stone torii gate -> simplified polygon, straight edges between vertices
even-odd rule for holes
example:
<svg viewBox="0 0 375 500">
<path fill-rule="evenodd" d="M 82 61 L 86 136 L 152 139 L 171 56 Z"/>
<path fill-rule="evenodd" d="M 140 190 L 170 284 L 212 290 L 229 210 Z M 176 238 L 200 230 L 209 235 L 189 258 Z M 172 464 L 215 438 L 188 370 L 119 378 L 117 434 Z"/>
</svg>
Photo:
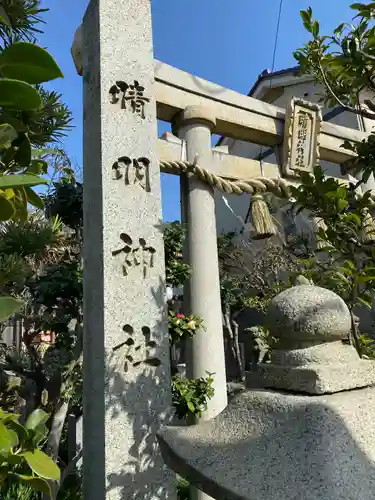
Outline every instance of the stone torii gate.
<svg viewBox="0 0 375 500">
<path fill-rule="evenodd" d="M 84 496 L 86 500 L 165 499 L 174 497 L 173 476 L 164 466 L 157 447 L 155 432 L 170 419 L 170 383 L 160 189 L 160 171 L 181 174 L 183 218 L 188 227 L 188 259 L 192 269 L 188 300 L 192 312 L 203 319 L 205 331 L 198 333 L 192 342 L 188 373 L 190 377 L 205 377 L 207 372 L 214 373 L 215 392 L 204 418 L 209 419 L 221 412 L 227 403 L 216 236 L 214 186 L 230 192 L 259 192 L 270 190 L 286 196 L 289 176 L 293 183 L 294 168 L 311 169 L 319 159 L 341 164 L 352 158 L 352 153 L 342 148 L 344 140 L 361 141 L 367 134 L 321 121 L 318 107 L 295 100 L 288 111 L 213 84 L 153 59 L 151 18 L 149 0 L 91 0 L 81 27 L 77 32 L 72 51 L 78 73 L 83 76 L 84 100 L 84 312 L 85 322 L 84 355 Z M 211 137 L 213 133 L 268 146 L 282 147 L 283 168 L 263 162 L 263 175 L 258 161 L 222 154 L 211 149 Z M 186 157 L 181 157 L 181 140 L 157 140 L 157 118 L 172 123 L 174 134 L 186 142 Z"/>
</svg>

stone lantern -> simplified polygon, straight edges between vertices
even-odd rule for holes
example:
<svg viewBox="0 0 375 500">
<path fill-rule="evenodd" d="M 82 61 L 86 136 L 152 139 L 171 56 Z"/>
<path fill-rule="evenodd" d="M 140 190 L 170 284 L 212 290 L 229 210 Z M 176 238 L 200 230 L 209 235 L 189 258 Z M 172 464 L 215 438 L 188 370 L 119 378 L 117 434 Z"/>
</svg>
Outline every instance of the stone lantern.
<svg viewBox="0 0 375 500">
<path fill-rule="evenodd" d="M 375 498 L 375 362 L 361 359 L 354 348 L 343 341 L 348 338 L 351 327 L 351 318 L 348 308 L 341 298 L 332 292 L 315 286 L 299 285 L 279 294 L 271 303 L 268 313 L 269 332 L 279 340 L 271 355 L 270 362 L 259 365 L 257 388 L 244 392 L 235 398 L 224 411 L 212 420 L 189 427 L 166 428 L 158 436 L 165 463 L 192 484 L 217 500 L 370 500 Z"/>
</svg>

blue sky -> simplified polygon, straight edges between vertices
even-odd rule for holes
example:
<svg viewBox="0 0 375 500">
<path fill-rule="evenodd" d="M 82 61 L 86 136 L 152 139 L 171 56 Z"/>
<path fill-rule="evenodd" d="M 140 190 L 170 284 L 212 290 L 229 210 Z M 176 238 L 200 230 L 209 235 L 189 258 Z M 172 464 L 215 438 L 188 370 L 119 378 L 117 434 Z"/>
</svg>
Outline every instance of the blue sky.
<svg viewBox="0 0 375 500">
<path fill-rule="evenodd" d="M 242 93 L 247 93 L 261 71 L 267 68 L 271 69 L 274 39 L 279 5 L 279 0 L 234 0 L 230 2 L 223 0 L 152 0 L 154 51 L 155 57 L 178 68 Z M 51 10 L 43 16 L 46 23 L 39 43 L 48 49 L 58 62 L 66 78 L 54 82 L 51 87 L 61 93 L 73 114 L 75 127 L 64 142 L 64 146 L 75 164 L 82 168 L 82 79 L 77 76 L 70 54 L 71 43 L 89 0 L 42 0 L 44 6 Z M 341 22 L 350 20 L 352 13 L 346 0 L 284 0 L 276 58 L 275 70 L 295 65 L 292 52 L 309 39 L 300 21 L 299 10 L 312 6 L 315 16 L 321 21 L 322 31 L 329 33 Z M 177 177 L 162 174 L 163 216 L 165 220 L 179 219 L 179 186 Z M 165 126 L 160 124 L 160 132 L 166 130 Z"/>
</svg>

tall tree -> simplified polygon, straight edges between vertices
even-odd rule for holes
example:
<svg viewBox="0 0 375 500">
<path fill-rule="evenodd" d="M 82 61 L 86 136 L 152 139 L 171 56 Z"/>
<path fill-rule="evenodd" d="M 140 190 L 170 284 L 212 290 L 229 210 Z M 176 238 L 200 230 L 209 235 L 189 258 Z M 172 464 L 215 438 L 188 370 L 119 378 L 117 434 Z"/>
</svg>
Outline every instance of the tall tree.
<svg viewBox="0 0 375 500">
<path fill-rule="evenodd" d="M 318 235 L 322 243 L 321 251 L 310 262 L 309 276 L 317 283 L 332 289 L 341 295 L 347 303 L 352 313 L 352 331 L 351 340 L 360 352 L 364 349 L 358 336 L 357 319 L 353 313 L 358 304 L 364 304 L 370 309 L 375 291 L 375 228 L 372 216 L 374 202 L 371 191 L 365 191 L 363 187 L 375 170 L 375 135 L 372 131 L 367 139 L 358 144 L 347 142 L 342 145 L 355 153 L 355 158 L 346 166 L 346 170 L 356 174 L 360 180 L 353 180 L 347 184 L 326 177 L 320 168 L 316 168 L 313 175 L 301 174 L 301 185 L 297 188 L 293 188 L 293 195 L 296 201 L 295 207 L 298 211 L 309 210 L 321 224 Z M 375 29 L 374 24 L 375 2 L 367 3 L 355 3 L 350 6 L 356 13 L 351 23 L 341 23 L 334 31 L 332 35 L 321 35 L 319 21 L 313 18 L 313 13 L 311 8 L 301 12 L 302 22 L 313 38 L 302 48 L 297 50 L 294 55 L 300 64 L 303 71 L 310 73 L 326 89 L 322 100 L 329 106 L 341 105 L 345 110 L 371 119 L 375 119 L 375 104 L 374 100 L 375 82 Z"/>
</svg>

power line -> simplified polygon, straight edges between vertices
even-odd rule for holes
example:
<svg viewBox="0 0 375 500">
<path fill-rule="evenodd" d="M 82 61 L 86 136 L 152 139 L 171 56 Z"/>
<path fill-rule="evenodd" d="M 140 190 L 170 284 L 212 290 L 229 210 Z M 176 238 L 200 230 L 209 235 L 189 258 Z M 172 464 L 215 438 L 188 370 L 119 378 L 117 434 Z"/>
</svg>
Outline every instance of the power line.
<svg viewBox="0 0 375 500">
<path fill-rule="evenodd" d="M 281 17 L 283 4 L 283 0 L 280 0 L 279 7 L 277 22 L 274 45 L 272 61 L 272 68 L 271 72 L 273 73 L 275 68 L 276 54 L 277 50 L 278 38 L 279 34 Z"/>
<path fill-rule="evenodd" d="M 274 72 L 275 68 L 276 57 L 278 41 L 280 26 L 281 17 L 283 4 L 283 0 L 280 0 L 278 12 L 276 29 L 275 34 L 273 52 L 272 61 L 272 65 L 271 74 Z M 261 175 L 263 175 L 263 167 L 262 156 L 264 148 L 261 145 L 259 155 L 260 159 L 260 163 Z M 245 218 L 245 222 L 247 222 L 249 218 L 251 209 L 251 204 L 250 204 L 248 212 Z M 272 88 L 272 78 L 270 78 L 269 81 L 269 88 Z"/>
</svg>

